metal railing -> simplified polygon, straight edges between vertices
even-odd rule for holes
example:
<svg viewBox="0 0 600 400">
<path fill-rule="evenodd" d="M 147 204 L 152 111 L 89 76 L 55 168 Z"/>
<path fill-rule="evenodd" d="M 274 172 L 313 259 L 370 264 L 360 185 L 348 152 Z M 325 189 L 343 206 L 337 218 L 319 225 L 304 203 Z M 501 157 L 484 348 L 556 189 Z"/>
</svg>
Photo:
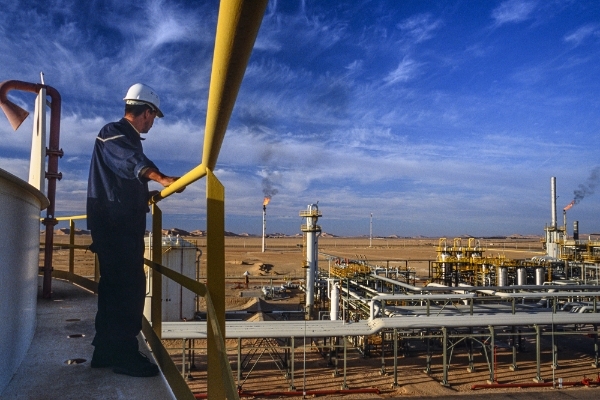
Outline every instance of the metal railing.
<svg viewBox="0 0 600 400">
<path fill-rule="evenodd" d="M 224 188 L 213 173 L 228 124 L 267 4 L 267 0 L 222 0 L 219 9 L 212 70 L 208 100 L 202 162 L 151 199 L 153 220 L 152 224 L 153 240 L 152 260 L 146 262 L 153 270 L 151 311 L 152 329 L 156 337 L 154 342 L 160 342 L 162 326 L 161 294 L 163 274 L 172 279 L 184 282 L 183 286 L 206 298 L 209 315 L 208 344 L 208 398 L 213 399 L 238 399 L 237 391 L 232 379 L 231 369 L 227 360 L 224 344 L 225 330 L 225 315 Z M 204 286 L 162 266 L 161 262 L 162 214 L 156 203 L 204 177 L 207 178 L 206 194 L 207 202 L 207 267 L 208 285 Z M 72 280 L 76 279 L 73 270 L 72 253 L 69 260 L 69 271 L 67 275 Z M 71 251 L 74 252 L 74 222 L 71 218 Z"/>
<path fill-rule="evenodd" d="M 149 259 L 145 259 L 145 264 L 157 273 L 153 277 L 152 306 L 151 311 L 152 319 L 157 322 L 151 324 L 144 316 L 142 330 L 167 381 L 178 399 L 193 399 L 194 397 L 184 379 L 161 342 L 161 321 L 162 309 L 161 305 L 162 293 L 162 284 L 154 284 L 157 277 L 163 275 L 205 299 L 209 321 L 217 321 L 218 319 L 212 299 L 205 285 Z M 56 218 L 62 221 L 69 221 L 70 227 L 69 243 L 60 245 L 70 250 L 68 271 L 54 270 L 52 276 L 77 284 L 97 294 L 98 278 L 96 274 L 93 280 L 76 274 L 74 270 L 74 249 L 87 249 L 88 246 L 75 244 L 75 219 L 86 219 L 85 215 L 77 216 Z M 217 352 L 218 366 L 220 373 L 220 379 L 227 399 L 239 399 L 230 364 L 228 358 L 223 334 L 218 323 L 210 323 L 208 327 L 212 330 L 213 340 L 209 347 L 214 346 Z M 153 239 L 158 238 L 158 245 L 153 242 L 152 247 L 153 252 L 157 249 L 162 254 L 162 231 L 159 223 L 153 223 Z M 161 216 L 154 205 L 154 216 L 160 218 Z M 160 316 L 156 320 L 155 315 Z M 152 253 L 153 259 L 156 254 Z"/>
</svg>

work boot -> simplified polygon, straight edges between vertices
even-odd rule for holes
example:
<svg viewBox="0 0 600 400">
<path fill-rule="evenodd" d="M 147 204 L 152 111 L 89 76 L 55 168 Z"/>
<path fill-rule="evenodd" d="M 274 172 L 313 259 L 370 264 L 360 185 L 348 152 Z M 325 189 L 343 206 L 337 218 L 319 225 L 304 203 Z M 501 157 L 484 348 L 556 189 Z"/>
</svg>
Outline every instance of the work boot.
<svg viewBox="0 0 600 400">
<path fill-rule="evenodd" d="M 150 377 L 155 376 L 159 373 L 159 369 L 157 365 L 151 362 L 149 358 L 144 354 L 136 350 L 137 351 L 129 351 L 123 354 L 114 356 L 113 372 L 136 377 Z"/>
<path fill-rule="evenodd" d="M 113 364 L 113 350 L 106 346 L 95 346 L 91 362 L 91 368 L 102 368 L 111 367 Z"/>
</svg>

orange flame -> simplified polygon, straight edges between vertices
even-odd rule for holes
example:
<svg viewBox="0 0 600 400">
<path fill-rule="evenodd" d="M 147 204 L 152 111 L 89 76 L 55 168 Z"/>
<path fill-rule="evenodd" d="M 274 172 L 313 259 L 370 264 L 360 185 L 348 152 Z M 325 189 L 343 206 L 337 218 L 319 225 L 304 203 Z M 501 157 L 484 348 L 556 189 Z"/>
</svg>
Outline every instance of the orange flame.
<svg viewBox="0 0 600 400">
<path fill-rule="evenodd" d="M 574 200 L 566 206 L 564 207 L 563 211 L 569 210 L 571 208 L 575 205 L 575 200 Z"/>
<path fill-rule="evenodd" d="M 271 197 L 265 197 L 263 202 L 263 206 L 264 206 L 268 205 L 271 199 Z"/>
</svg>

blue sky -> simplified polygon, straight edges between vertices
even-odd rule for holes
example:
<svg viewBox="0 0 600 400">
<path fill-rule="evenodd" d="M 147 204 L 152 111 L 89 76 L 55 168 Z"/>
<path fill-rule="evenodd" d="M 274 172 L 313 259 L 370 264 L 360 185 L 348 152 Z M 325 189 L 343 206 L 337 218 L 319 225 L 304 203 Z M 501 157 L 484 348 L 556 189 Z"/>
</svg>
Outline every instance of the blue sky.
<svg viewBox="0 0 600 400">
<path fill-rule="evenodd" d="M 568 226 L 579 219 L 581 232 L 600 232 L 600 193 L 596 193 L 600 121 L 600 8 L 596 1 L 288 1 L 269 2 L 220 154 L 215 173 L 226 187 L 226 229 L 235 232 L 261 233 L 263 189 L 275 192 L 267 211 L 267 232 L 299 233 L 299 211 L 318 201 L 323 231 L 340 235 L 369 235 L 369 215 L 373 212 L 373 235 L 428 236 L 541 234 L 550 220 L 550 177 L 557 177 L 559 221 L 562 225 L 561 210 L 580 192 L 579 203 L 568 212 Z M 97 131 L 106 123 L 122 117 L 122 99 L 129 85 L 144 81 L 159 93 L 165 117 L 157 122 L 144 143 L 146 153 L 166 174 L 181 175 L 200 163 L 218 5 L 217 1 L 0 1 L 0 78 L 39 82 L 39 73 L 62 94 L 61 146 L 66 154 L 58 163 L 64 178 L 58 184 L 57 211 L 62 215 L 84 212 L 89 159 Z M 166 228 L 205 229 L 204 180 L 162 202 Z M 16 133 L 0 116 L 0 167 L 26 179 L 32 122 L 30 117 Z M 13 92 L 8 97 L 30 111 L 33 107 L 33 95 Z"/>
</svg>

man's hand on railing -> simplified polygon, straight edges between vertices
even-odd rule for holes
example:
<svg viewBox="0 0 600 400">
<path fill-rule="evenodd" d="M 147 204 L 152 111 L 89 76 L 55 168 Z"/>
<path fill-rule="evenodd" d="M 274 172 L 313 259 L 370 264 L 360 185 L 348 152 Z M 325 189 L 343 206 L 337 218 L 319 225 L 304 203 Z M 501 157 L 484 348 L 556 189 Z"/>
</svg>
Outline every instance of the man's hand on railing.
<svg viewBox="0 0 600 400">
<path fill-rule="evenodd" d="M 176 177 L 164 175 L 163 173 L 158 170 L 154 168 L 146 168 L 141 172 L 142 177 L 155 181 L 165 187 L 169 186 L 181 177 Z M 177 191 L 178 194 L 184 191 L 185 187 Z"/>
</svg>

